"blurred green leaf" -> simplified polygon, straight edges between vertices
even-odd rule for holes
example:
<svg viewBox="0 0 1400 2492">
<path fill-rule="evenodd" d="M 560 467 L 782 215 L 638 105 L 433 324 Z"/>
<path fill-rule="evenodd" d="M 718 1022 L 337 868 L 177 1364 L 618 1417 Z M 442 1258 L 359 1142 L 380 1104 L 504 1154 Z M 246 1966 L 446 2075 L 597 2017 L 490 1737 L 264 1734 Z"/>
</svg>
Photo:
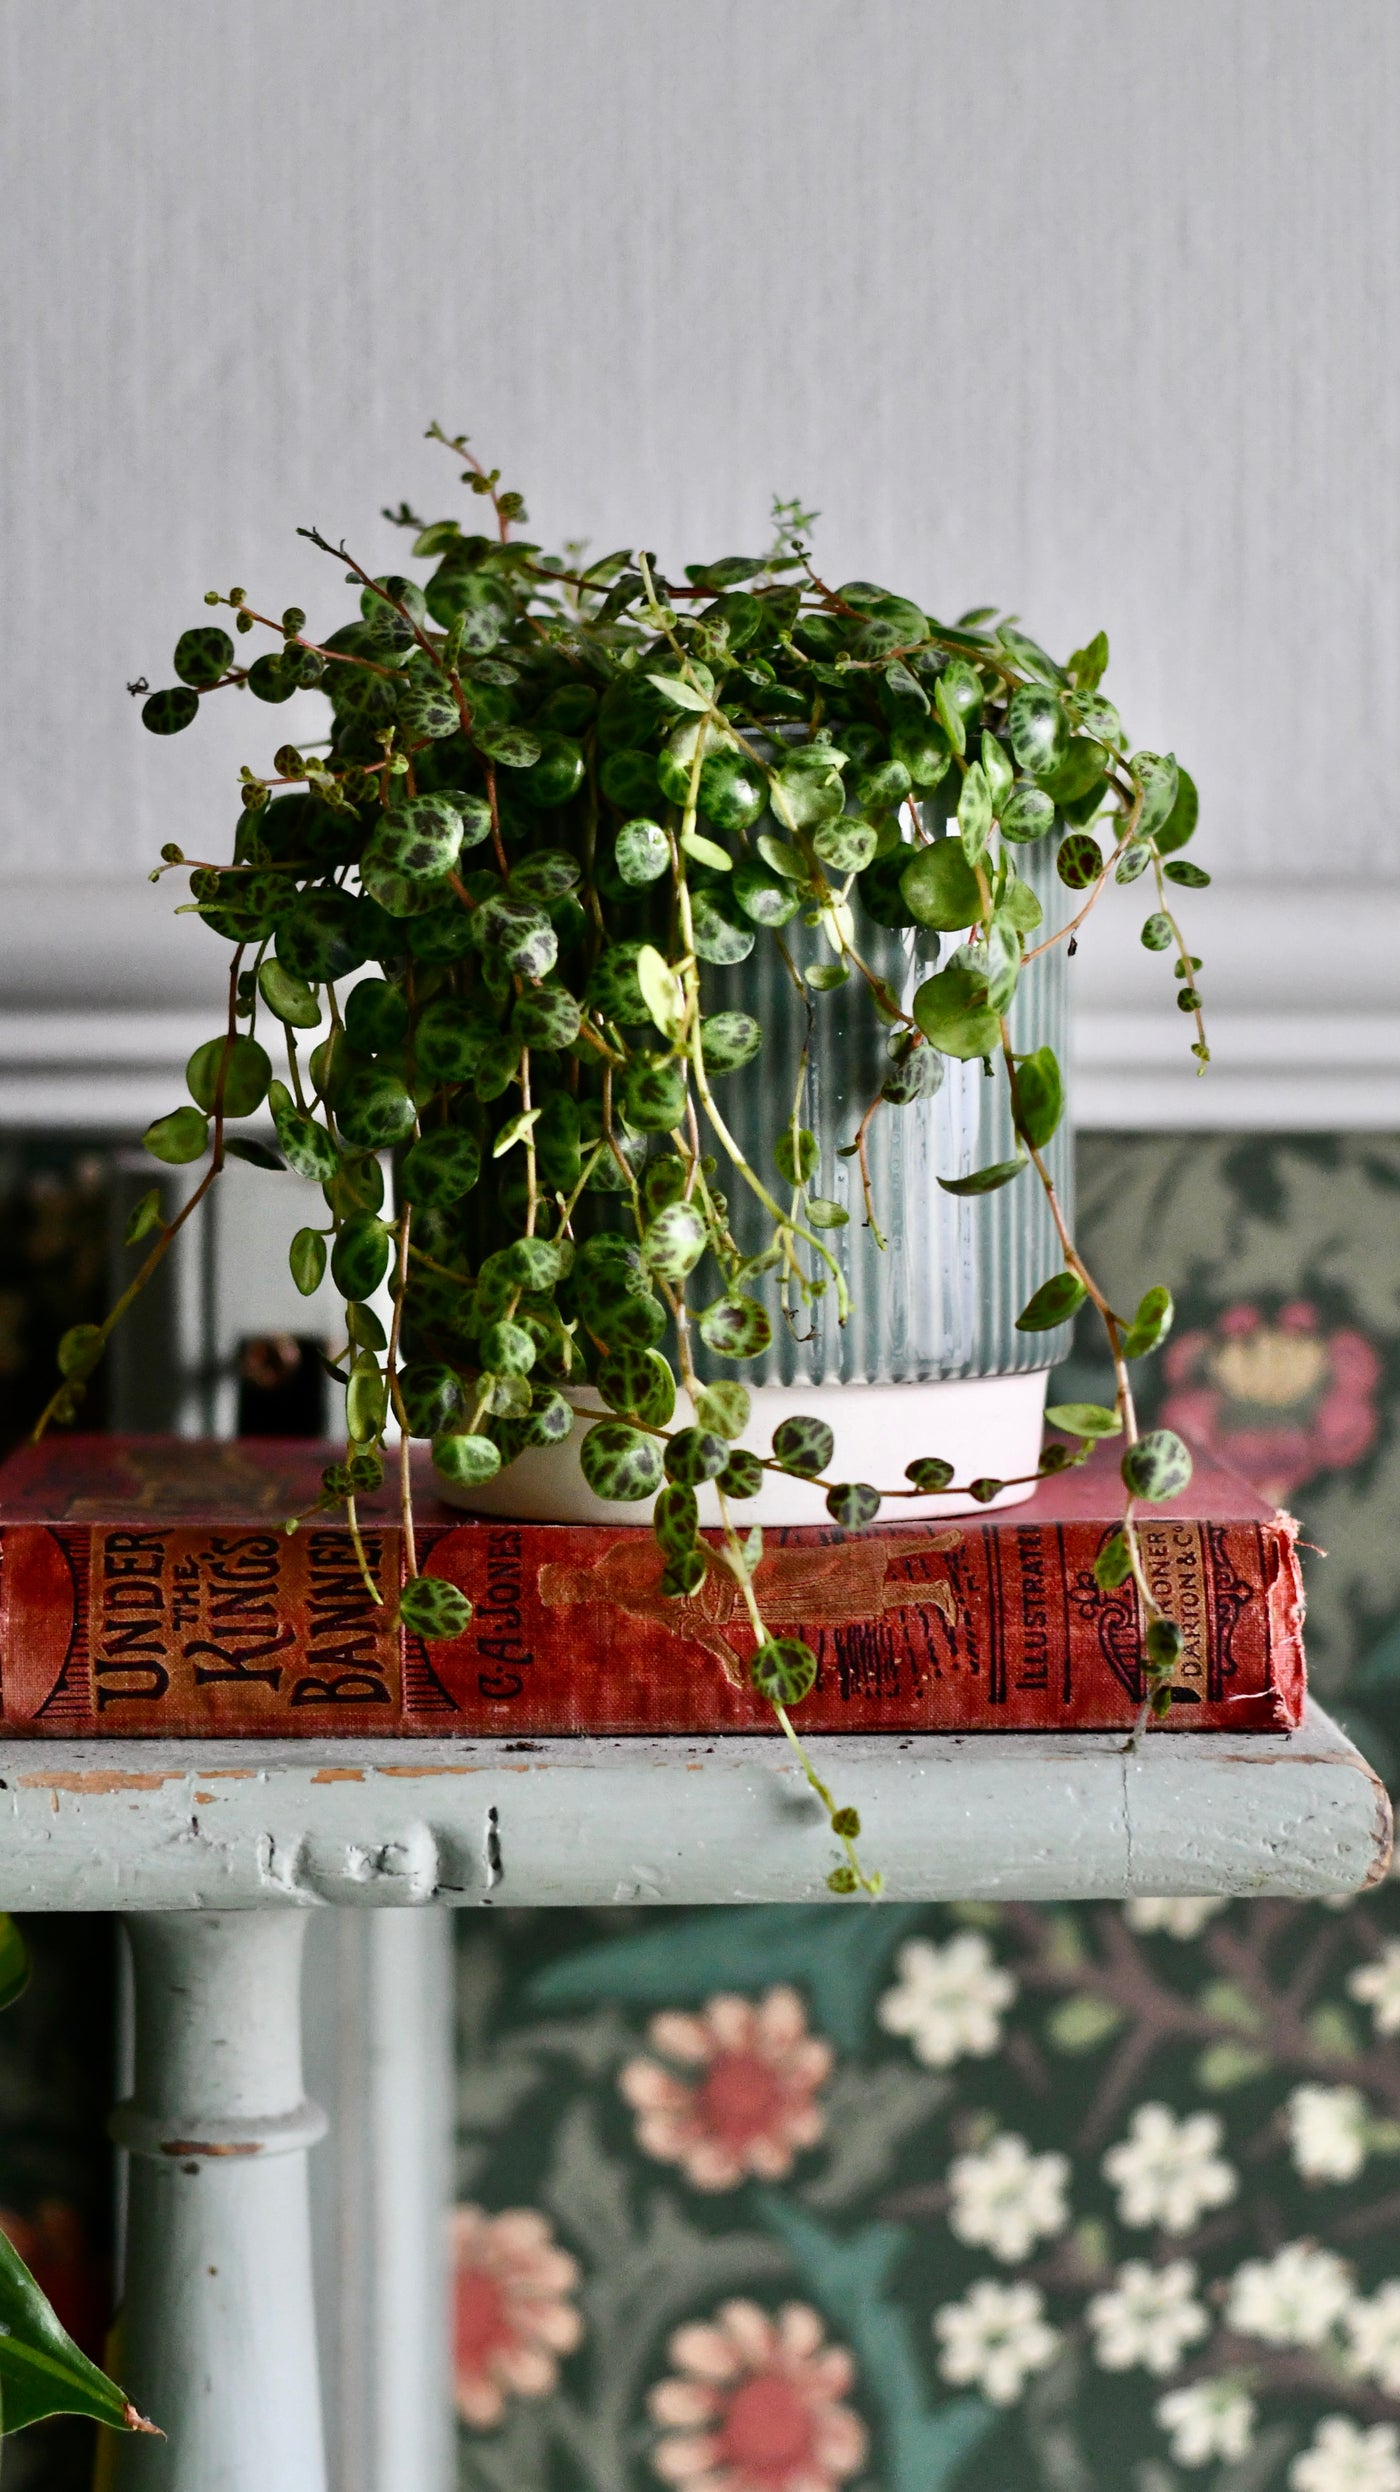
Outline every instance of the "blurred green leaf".
<svg viewBox="0 0 1400 2492">
<path fill-rule="evenodd" d="M 1085 1403 L 1069 1403 L 1046 1407 L 1045 1416 L 1047 1422 L 1067 1433 L 1090 1439 L 1110 1436 L 1121 1432 L 1122 1420 L 1118 1412 L 1100 1405 Z"/>
<path fill-rule="evenodd" d="M 0 2233 L 0 2410 L 6 2435 L 53 2414 L 77 2414 L 118 2429 L 150 2430 L 119 2388 L 83 2354 L 58 2321 L 50 2305 L 6 2237 Z"/>
<path fill-rule="evenodd" d="M 29 1979 L 29 1962 L 23 1938 L 13 1917 L 8 1914 L 0 1914 L 0 2009 L 8 2007 L 21 1995 Z"/>
<path fill-rule="evenodd" d="M 1078 1993 L 1058 2003 L 1047 2018 L 1045 2030 L 1048 2039 L 1056 2049 L 1069 2054 L 1085 2053 L 1101 2047 L 1126 2021 L 1123 2011 L 1109 2002 L 1088 1993 Z"/>
<path fill-rule="evenodd" d="M 959 1179 L 948 1180 L 940 1177 L 937 1181 L 942 1191 L 957 1197 L 971 1197 L 998 1190 L 1019 1175 L 1028 1162 L 1023 1156 L 988 1166 Z"/>
</svg>

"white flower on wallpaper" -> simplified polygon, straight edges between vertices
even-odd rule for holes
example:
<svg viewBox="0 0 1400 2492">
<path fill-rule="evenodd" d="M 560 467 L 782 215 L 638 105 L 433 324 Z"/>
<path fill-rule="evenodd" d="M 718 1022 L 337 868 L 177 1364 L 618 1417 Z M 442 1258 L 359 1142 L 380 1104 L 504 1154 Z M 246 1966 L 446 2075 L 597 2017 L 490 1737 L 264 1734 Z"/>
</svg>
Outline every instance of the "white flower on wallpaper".
<svg viewBox="0 0 1400 2492">
<path fill-rule="evenodd" d="M 1363 2170 L 1370 2142 L 1371 2121 L 1365 2097 L 1356 2087 L 1306 2085 L 1296 2088 L 1289 2097 L 1285 2114 L 1294 2166 L 1306 2181 L 1344 2183 L 1352 2180 Z"/>
<path fill-rule="evenodd" d="M 1221 2206 L 1235 2196 L 1239 2182 L 1232 2166 L 1217 2155 L 1223 2128 L 1215 2113 L 1201 2112 L 1179 2119 L 1164 2104 L 1150 2103 L 1139 2106 L 1131 2119 L 1128 2136 L 1103 2157 L 1103 2171 L 1119 2194 L 1119 2220 L 1132 2227 L 1156 2225 L 1173 2234 L 1191 2231 L 1205 2211 Z"/>
<path fill-rule="evenodd" d="M 1313 2347 L 1322 2345 L 1354 2300 L 1352 2274 L 1347 2264 L 1333 2253 L 1308 2241 L 1285 2244 L 1271 2259 L 1247 2261 L 1238 2268 L 1230 2282 L 1225 2309 L 1226 2323 L 1237 2333 L 1254 2336 L 1267 2343 Z"/>
<path fill-rule="evenodd" d="M 1197 2269 L 1192 2262 L 1178 2259 L 1158 2268 L 1130 2260 L 1119 2269 L 1114 2287 L 1091 2298 L 1086 2315 L 1095 2340 L 1094 2353 L 1101 2368 L 1115 2371 L 1140 2365 L 1160 2377 L 1177 2368 L 1187 2347 L 1207 2335 L 1211 2321 L 1196 2295 Z"/>
<path fill-rule="evenodd" d="M 943 2377 L 956 2385 L 976 2387 L 994 2406 L 1008 2406 L 1018 2401 L 1030 2376 L 1050 2364 L 1058 2350 L 1061 2336 L 1045 2319 L 1043 2296 L 1037 2287 L 1025 2282 L 1011 2284 L 984 2278 L 973 2284 L 964 2300 L 938 2309 L 932 2324 L 941 2345 L 937 2364 Z"/>
<path fill-rule="evenodd" d="M 1383 2283 L 1371 2297 L 1353 2299 L 1343 2314 L 1351 2367 L 1359 2374 L 1374 2381 L 1388 2397 L 1400 2398 L 1400 2280 L 1391 2279 Z"/>
<path fill-rule="evenodd" d="M 1335 2415 L 1323 2419 L 1309 2448 L 1294 2459 L 1287 2478 L 1293 2492 L 1400 2492 L 1400 2440 L 1394 2426 L 1386 2423 L 1363 2429 L 1345 2416 Z"/>
<path fill-rule="evenodd" d="M 897 1951 L 898 1982 L 879 1999 L 878 2022 L 888 2032 L 908 2038 L 916 2057 L 927 2066 L 947 2068 L 963 2056 L 988 2057 L 1000 2045 L 1002 2017 L 1017 1995 L 1014 1978 L 996 1963 L 984 1937 L 975 1932 L 962 1932 L 943 1945 L 920 1939 L 909 1940 Z"/>
<path fill-rule="evenodd" d="M 1180 2466 L 1199 2467 L 1218 2459 L 1234 2461 L 1244 2456 L 1252 2445 L 1258 2413 L 1256 2402 L 1242 2379 L 1227 2373 L 1172 2390 L 1159 2400 L 1154 2409 L 1156 2420 L 1168 2435 L 1172 2457 Z"/>
<path fill-rule="evenodd" d="M 949 2167 L 950 2229 L 966 2245 L 988 2249 L 998 2258 L 1011 2263 L 1027 2258 L 1037 2241 L 1059 2234 L 1069 2221 L 1066 2194 L 1071 2168 L 1068 2157 L 1056 2151 L 1032 2154 L 1025 2139 L 1010 2132 L 996 2136 L 983 2151 L 958 2156 Z"/>
<path fill-rule="evenodd" d="M 1352 1998 L 1371 2007 L 1377 2033 L 1384 2036 L 1400 2033 L 1400 1940 L 1391 1939 L 1370 1962 L 1354 1969 L 1348 1978 L 1347 1987 Z"/>
<path fill-rule="evenodd" d="M 1139 1935 L 1162 1934 L 1181 1941 L 1194 1940 L 1211 1919 L 1227 1908 L 1228 1898 L 1210 1896 L 1135 1897 L 1124 1907 L 1124 1916 L 1130 1928 Z"/>
</svg>

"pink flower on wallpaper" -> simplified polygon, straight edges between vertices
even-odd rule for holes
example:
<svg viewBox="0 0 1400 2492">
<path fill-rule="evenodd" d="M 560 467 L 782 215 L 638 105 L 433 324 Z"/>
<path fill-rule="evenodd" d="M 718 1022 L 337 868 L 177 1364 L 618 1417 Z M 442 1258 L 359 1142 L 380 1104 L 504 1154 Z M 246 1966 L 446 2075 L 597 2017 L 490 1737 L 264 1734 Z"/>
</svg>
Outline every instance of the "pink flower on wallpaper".
<svg viewBox="0 0 1400 2492">
<path fill-rule="evenodd" d="M 685 2325 L 674 2334 L 667 2350 L 677 2373 L 650 2392 L 652 2418 L 666 2429 L 650 2460 L 660 2480 L 689 2492 L 836 2492 L 866 2461 L 866 2432 L 857 2414 L 841 2401 L 852 2387 L 855 2365 L 845 2347 L 825 2344 L 822 2321 L 809 2306 L 790 2304 L 772 2318 L 752 2302 L 737 2299 L 721 2306 L 710 2323 Z"/>
<path fill-rule="evenodd" d="M 1371 1449 L 1378 1426 L 1376 1395 L 1382 1366 L 1378 1352 L 1363 1334 L 1351 1327 L 1324 1328 L 1313 1305 L 1296 1300 L 1271 1317 L 1247 1302 L 1224 1309 L 1210 1329 L 1184 1333 L 1169 1344 L 1164 1363 L 1168 1391 L 1160 1419 L 1228 1460 L 1273 1503 L 1285 1504 L 1297 1486 L 1316 1473 L 1356 1463 Z"/>
<path fill-rule="evenodd" d="M 569 2296 L 578 2281 L 578 2263 L 555 2243 L 548 2221 L 533 2210 L 510 2210 L 491 2217 L 474 2205 L 459 2205 L 451 2215 L 454 2402 L 465 2423 L 487 2429 L 500 2421 L 508 2394 L 530 2397 L 546 2394 L 557 2384 L 557 2357 L 573 2350 L 581 2336 L 580 2316 Z"/>
<path fill-rule="evenodd" d="M 823 2133 L 824 2115 L 814 2096 L 832 2070 L 831 2046 L 809 2033 L 801 2000 L 790 1986 L 775 1986 L 758 2003 L 732 1995 L 715 1995 L 698 2015 L 670 2011 L 654 2017 L 648 2030 L 652 2048 L 673 2065 L 639 2057 L 622 2069 L 619 2088 L 637 2115 L 637 2137 L 642 2150 L 659 2161 L 679 2164 L 694 2187 L 712 2192 L 732 2188 L 750 2175 L 773 2181 L 788 2173 L 797 2152 L 814 2144 Z"/>
</svg>

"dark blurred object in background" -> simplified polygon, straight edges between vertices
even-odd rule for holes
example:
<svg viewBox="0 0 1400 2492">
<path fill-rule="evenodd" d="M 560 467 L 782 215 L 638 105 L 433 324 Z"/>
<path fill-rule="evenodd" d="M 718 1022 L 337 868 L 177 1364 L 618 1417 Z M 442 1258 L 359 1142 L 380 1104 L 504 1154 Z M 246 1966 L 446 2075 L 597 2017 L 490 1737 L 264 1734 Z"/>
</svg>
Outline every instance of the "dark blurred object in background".
<svg viewBox="0 0 1400 2492">
<path fill-rule="evenodd" d="M 27 1433 L 54 1387 L 58 1338 L 71 1323 L 100 1321 L 107 1307 L 107 1239 L 109 1158 L 99 1147 L 64 1136 L 50 1141 L 35 1137 L 0 1138 L 0 1451 L 7 1451 Z M 86 1427 L 106 1425 L 107 1403 L 105 1372 L 100 1366 L 89 1383 L 83 1417 Z"/>
<path fill-rule="evenodd" d="M 314 1438 L 327 1434 L 327 1378 L 321 1362 L 322 1343 L 316 1337 L 278 1334 L 246 1338 L 239 1347 L 236 1433 L 241 1437 Z"/>
</svg>

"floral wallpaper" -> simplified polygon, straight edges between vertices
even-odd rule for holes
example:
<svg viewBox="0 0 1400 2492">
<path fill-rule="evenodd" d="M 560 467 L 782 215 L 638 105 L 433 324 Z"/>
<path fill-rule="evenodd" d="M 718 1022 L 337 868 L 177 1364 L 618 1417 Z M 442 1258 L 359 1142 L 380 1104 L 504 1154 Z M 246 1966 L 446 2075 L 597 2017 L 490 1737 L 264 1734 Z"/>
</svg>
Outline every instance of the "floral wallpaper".
<svg viewBox="0 0 1400 2492">
<path fill-rule="evenodd" d="M 1101 1906 L 462 1915 L 458 1923 L 460 2056 L 454 2315 L 461 2492 L 1234 2492 L 1400 2492 L 1400 1911 L 1392 1888 L 1335 1908 L 1193 1899 Z M 1394 1785 L 1400 1780 L 1400 1141 L 1388 1137 L 1090 1137 L 1079 1151 L 1084 1235 L 1113 1289 L 1170 1282 L 1180 1307 L 1151 1408 L 1213 1444 L 1304 1520 L 1314 1684 Z M 101 2126 L 109 2094 L 107 1934 L 90 1920 L 36 1920 L 32 1991 L 0 2024 L 0 2216 L 78 2336 L 97 2351 L 107 2304 L 110 2166 Z M 56 1332 L 100 1299 L 105 1179 L 96 1154 L 15 1146 L 0 1166 L 0 1429 L 22 1425 Z M 4 2455 L 5 2492 L 79 2492 L 91 2472 L 91 2434 L 60 2422 L 22 2435 Z M 1088 1338 L 1057 1390 L 1098 1399 L 1103 1382 Z"/>
<path fill-rule="evenodd" d="M 1146 1899 L 1120 1906 L 905 1907 L 465 1914 L 458 1925 L 460 2053 L 454 2321 L 461 2492 L 1195 2492 L 1400 2492 L 1400 1910 L 1393 1889 L 1330 1905 Z M 1152 1386 L 1154 1409 L 1219 1449 L 1304 1520 L 1315 1685 L 1386 1774 L 1400 1771 L 1400 1142 L 1370 1137 L 1092 1137 L 1081 1143 L 1082 1231 L 1114 1290 L 1166 1280 L 1178 1294 L 1177 1331 Z M 1063 1397 L 1099 1398 L 1092 1343 L 1085 1345 Z"/>
</svg>

